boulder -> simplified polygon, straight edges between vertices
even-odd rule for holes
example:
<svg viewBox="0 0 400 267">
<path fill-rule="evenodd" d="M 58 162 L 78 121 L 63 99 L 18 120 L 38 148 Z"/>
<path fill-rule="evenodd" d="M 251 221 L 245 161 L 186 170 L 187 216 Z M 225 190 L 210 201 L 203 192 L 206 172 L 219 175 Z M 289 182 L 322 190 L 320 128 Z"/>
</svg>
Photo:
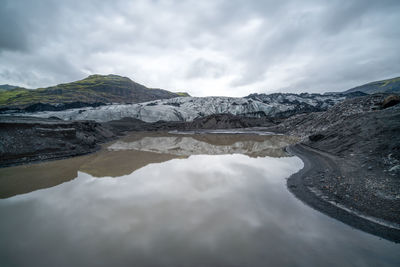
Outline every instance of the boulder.
<svg viewBox="0 0 400 267">
<path fill-rule="evenodd" d="M 400 103 L 400 96 L 396 95 L 391 95 L 387 97 L 383 100 L 383 101 L 381 105 L 383 109 L 385 109 L 392 106 L 396 105 Z"/>
</svg>

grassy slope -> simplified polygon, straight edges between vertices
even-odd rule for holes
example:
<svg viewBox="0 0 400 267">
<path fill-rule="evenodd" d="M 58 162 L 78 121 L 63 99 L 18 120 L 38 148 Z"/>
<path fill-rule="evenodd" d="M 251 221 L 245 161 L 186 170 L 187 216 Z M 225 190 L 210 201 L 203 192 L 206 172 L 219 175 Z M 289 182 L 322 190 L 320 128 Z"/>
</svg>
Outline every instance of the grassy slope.
<svg viewBox="0 0 400 267">
<path fill-rule="evenodd" d="M 390 93 L 400 92 L 400 77 L 395 77 L 397 78 L 388 79 L 369 83 L 347 90 L 346 93 L 355 92 L 355 91 L 359 91 L 370 94 L 383 92 Z"/>
<path fill-rule="evenodd" d="M 17 88 L 17 89 L 8 90 L 4 90 L 0 91 L 0 105 L 6 105 L 9 103 L 13 103 L 14 101 L 14 99 L 25 99 L 28 95 L 29 97 L 30 93 L 28 89 L 21 88 Z"/>
<path fill-rule="evenodd" d="M 398 78 L 394 78 L 381 81 L 381 83 L 384 83 L 380 86 L 386 86 L 391 83 L 400 82 L 400 77 L 396 77 Z"/>
<path fill-rule="evenodd" d="M 11 106 L 26 106 L 35 103 L 65 103 L 78 101 L 91 103 L 96 102 L 116 102 L 120 103 L 148 101 L 154 99 L 167 98 L 179 96 L 185 96 L 186 93 L 172 93 L 164 90 L 154 89 L 150 89 L 142 85 L 135 83 L 128 78 L 115 75 L 92 75 L 82 80 L 78 81 L 45 88 L 39 88 L 34 90 L 30 90 L 21 88 L 4 91 L 0 90 L 0 107 Z"/>
<path fill-rule="evenodd" d="M 190 97 L 190 95 L 186 92 L 175 92 L 178 96 L 185 97 Z"/>
</svg>

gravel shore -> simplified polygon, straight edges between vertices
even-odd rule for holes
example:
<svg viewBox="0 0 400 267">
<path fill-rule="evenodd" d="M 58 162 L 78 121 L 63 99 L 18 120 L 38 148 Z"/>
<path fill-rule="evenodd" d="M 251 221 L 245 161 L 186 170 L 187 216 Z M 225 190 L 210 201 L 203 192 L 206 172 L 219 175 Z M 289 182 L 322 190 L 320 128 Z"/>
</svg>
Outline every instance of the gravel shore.
<svg viewBox="0 0 400 267">
<path fill-rule="evenodd" d="M 396 242 L 400 242 L 400 225 L 392 220 L 389 221 L 382 218 L 394 219 L 397 222 L 399 215 L 399 202 L 394 200 L 383 203 L 377 203 L 371 206 L 371 202 L 378 201 L 382 201 L 378 199 L 368 199 L 359 195 L 363 193 L 363 187 L 355 186 L 348 190 L 340 190 L 339 185 L 348 185 L 353 181 L 362 180 L 366 173 L 353 166 L 347 160 L 322 151 L 317 150 L 301 144 L 298 144 L 287 148 L 288 152 L 301 158 L 304 163 L 304 169 L 288 178 L 287 183 L 288 189 L 298 198 L 315 209 L 343 222 L 351 226 L 392 241 Z M 358 172 L 353 172 L 356 168 Z"/>
<path fill-rule="evenodd" d="M 396 242 L 400 242 L 399 234 L 400 222 L 400 104 L 386 108 L 381 107 L 388 95 L 377 94 L 364 97 L 347 100 L 325 112 L 307 114 L 291 118 L 269 130 L 301 137 L 302 140 L 299 145 L 289 148 L 293 154 L 297 155 L 305 162 L 306 166 L 304 170 L 288 179 L 288 187 L 298 198 L 320 211 L 358 228 Z"/>
</svg>

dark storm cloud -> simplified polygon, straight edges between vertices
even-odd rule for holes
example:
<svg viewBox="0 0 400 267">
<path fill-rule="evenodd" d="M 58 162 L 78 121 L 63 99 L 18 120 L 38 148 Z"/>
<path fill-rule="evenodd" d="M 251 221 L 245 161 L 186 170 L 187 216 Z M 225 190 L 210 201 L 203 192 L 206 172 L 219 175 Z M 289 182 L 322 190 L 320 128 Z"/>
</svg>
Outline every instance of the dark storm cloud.
<svg viewBox="0 0 400 267">
<path fill-rule="evenodd" d="M 0 6 L 0 82 L 36 87 L 79 79 L 91 73 L 114 73 L 124 75 L 150 86 L 179 90 L 186 90 L 195 95 L 245 95 L 254 91 L 259 92 L 280 89 L 288 91 L 320 91 L 343 90 L 367 81 L 400 75 L 400 55 L 397 51 L 400 43 L 400 1 L 339 0 L 325 1 L 314 0 L 296 1 L 242 1 L 238 0 L 192 1 L 131 1 L 119 0 L 111 1 L 1 0 Z"/>
<path fill-rule="evenodd" d="M 31 1 L 9 0 L 2 0 L 0 4 L 0 51 L 4 50 L 19 51 L 25 51 L 32 47 L 33 43 L 42 37 L 44 31 L 53 25 L 51 22 L 56 20 L 59 10 L 56 1 Z"/>
<path fill-rule="evenodd" d="M 0 11 L 0 25 L 2 25 L 0 28 L 0 50 L 27 50 L 27 42 L 26 38 L 24 34 L 24 26 L 21 21 L 15 20 L 16 15 L 13 9 L 8 6 L 10 5 L 5 5 Z"/>
</svg>

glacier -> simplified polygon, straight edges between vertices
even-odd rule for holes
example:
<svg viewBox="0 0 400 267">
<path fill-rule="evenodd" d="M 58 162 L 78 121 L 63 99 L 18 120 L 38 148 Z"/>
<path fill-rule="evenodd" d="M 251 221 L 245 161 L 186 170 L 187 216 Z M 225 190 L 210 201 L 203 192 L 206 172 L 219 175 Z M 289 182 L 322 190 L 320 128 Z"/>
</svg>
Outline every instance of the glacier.
<svg viewBox="0 0 400 267">
<path fill-rule="evenodd" d="M 180 121 L 184 122 L 193 121 L 194 119 L 210 115 L 227 113 L 251 117 L 288 117 L 295 114 L 314 111 L 323 111 L 337 103 L 345 100 L 348 96 L 339 95 L 299 94 L 278 94 L 269 95 L 261 94 L 253 94 L 243 98 L 231 97 L 179 97 L 134 104 L 113 104 L 96 107 L 90 107 L 71 109 L 60 111 L 46 111 L 21 114 L 26 116 L 47 117 L 56 117 L 65 120 L 93 120 L 99 122 L 104 122 L 121 119 L 127 117 L 138 119 L 146 122 L 169 121 Z"/>
</svg>

